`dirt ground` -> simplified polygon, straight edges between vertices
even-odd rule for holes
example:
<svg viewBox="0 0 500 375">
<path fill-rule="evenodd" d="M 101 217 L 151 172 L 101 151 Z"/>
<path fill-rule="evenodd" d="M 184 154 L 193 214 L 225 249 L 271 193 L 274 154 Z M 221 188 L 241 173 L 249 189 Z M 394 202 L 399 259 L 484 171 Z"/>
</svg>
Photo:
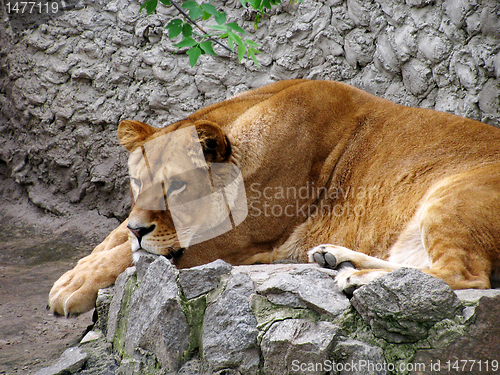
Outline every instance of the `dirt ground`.
<svg viewBox="0 0 500 375">
<path fill-rule="evenodd" d="M 78 342 L 88 326 L 92 324 L 92 311 L 70 319 L 56 317 L 46 310 L 48 293 L 53 283 L 57 278 L 76 264 L 77 260 L 90 252 L 93 246 L 87 243 L 80 247 L 81 238 L 53 238 L 49 235 L 36 233 L 25 228 L 12 230 L 5 222 L 0 224 L 0 374 L 32 374 L 44 367 L 52 365 L 68 347 L 74 346 Z"/>
</svg>

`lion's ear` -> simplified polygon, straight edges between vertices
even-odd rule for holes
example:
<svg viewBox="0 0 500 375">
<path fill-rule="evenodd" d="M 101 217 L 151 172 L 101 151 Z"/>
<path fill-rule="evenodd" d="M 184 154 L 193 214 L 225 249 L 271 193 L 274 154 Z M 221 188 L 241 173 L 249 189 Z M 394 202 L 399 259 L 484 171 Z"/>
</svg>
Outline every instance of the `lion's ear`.
<svg viewBox="0 0 500 375">
<path fill-rule="evenodd" d="M 205 157 L 209 162 L 222 162 L 228 159 L 231 153 L 231 146 L 224 132 L 216 123 L 205 120 L 200 120 L 194 123 L 196 128 Z"/>
<path fill-rule="evenodd" d="M 128 120 L 124 120 L 120 122 L 117 133 L 120 143 L 129 151 L 133 150 L 143 141 L 149 136 L 155 133 L 157 129 L 148 125 L 138 121 Z"/>
</svg>

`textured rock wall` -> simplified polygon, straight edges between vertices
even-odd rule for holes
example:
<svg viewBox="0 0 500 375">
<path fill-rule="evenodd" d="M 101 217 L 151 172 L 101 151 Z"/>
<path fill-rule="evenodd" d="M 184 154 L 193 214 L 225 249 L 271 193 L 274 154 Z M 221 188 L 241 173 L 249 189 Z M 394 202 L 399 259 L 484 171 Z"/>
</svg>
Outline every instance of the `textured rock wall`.
<svg viewBox="0 0 500 375">
<path fill-rule="evenodd" d="M 368 374 L 457 374 L 456 362 L 467 361 L 467 373 L 496 374 L 499 369 L 498 354 L 500 331 L 496 321 L 500 308 L 500 290 L 469 290 L 454 292 L 443 282 L 414 269 L 399 269 L 356 290 L 350 301 L 340 292 L 334 280 L 337 271 L 326 270 L 312 264 L 284 264 L 232 267 L 221 260 L 191 269 L 176 270 L 165 258 L 146 255 L 119 277 L 115 286 L 101 291 L 98 300 L 98 322 L 92 334 L 94 338 L 101 336 L 99 347 L 107 347 L 108 352 L 102 360 L 107 364 L 114 355 L 117 374 Z M 90 345 L 83 343 L 79 349 L 88 353 L 89 363 L 81 373 L 92 374 L 100 366 Z"/>
<path fill-rule="evenodd" d="M 1 193 L 4 199 L 25 200 L 47 212 L 63 217 L 75 212 L 80 218 L 90 210 L 111 218 L 125 219 L 129 207 L 126 154 L 117 143 L 115 133 L 119 120 L 128 118 L 141 120 L 159 127 L 179 119 L 201 107 L 226 98 L 233 94 L 277 80 L 292 78 L 330 79 L 344 81 L 402 104 L 434 108 L 500 125 L 500 3 L 496 0 L 309 0 L 293 5 L 286 2 L 275 11 L 276 16 L 261 21 L 260 28 L 250 36 L 262 44 L 261 70 L 249 62 L 239 65 L 233 57 L 217 58 L 202 56 L 198 65 L 191 69 L 185 55 L 172 55 L 173 49 L 162 28 L 171 15 L 161 5 L 158 14 L 147 17 L 139 12 L 139 3 L 131 0 L 82 0 L 75 7 L 49 18 L 31 20 L 29 29 L 21 18 L 2 14 L 0 62 L 0 169 L 2 178 Z M 252 30 L 254 13 L 238 10 L 228 10 L 230 18 L 243 22 L 247 30 Z M 227 8 L 240 8 L 238 0 L 223 1 Z"/>
</svg>

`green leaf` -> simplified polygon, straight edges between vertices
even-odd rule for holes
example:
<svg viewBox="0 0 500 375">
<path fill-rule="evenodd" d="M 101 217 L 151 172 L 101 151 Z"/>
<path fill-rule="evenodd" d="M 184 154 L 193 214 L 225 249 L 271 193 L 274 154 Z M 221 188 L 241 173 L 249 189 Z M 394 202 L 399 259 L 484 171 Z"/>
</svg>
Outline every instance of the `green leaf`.
<svg viewBox="0 0 500 375">
<path fill-rule="evenodd" d="M 255 55 L 256 54 L 260 53 L 261 52 L 252 48 L 249 48 L 248 50 L 248 54 L 253 61 L 257 68 L 260 68 L 260 66 Z"/>
<path fill-rule="evenodd" d="M 212 15 L 204 11 L 203 12 L 202 19 L 205 21 L 211 18 L 212 16 Z"/>
<path fill-rule="evenodd" d="M 225 23 L 227 19 L 226 13 L 224 12 L 222 12 L 215 16 L 215 19 L 218 25 L 221 25 Z"/>
<path fill-rule="evenodd" d="M 210 41 L 206 41 L 199 44 L 200 48 L 206 53 L 210 55 L 216 56 L 217 55 L 213 49 L 212 44 L 214 42 Z"/>
<path fill-rule="evenodd" d="M 239 46 L 243 46 L 243 48 L 246 48 L 243 41 L 242 40 L 238 35 L 231 31 L 228 31 L 227 35 L 228 43 L 228 44 L 230 48 L 233 52 L 235 51 L 234 47 L 235 43 L 238 47 L 238 52 L 239 52 L 241 47 Z"/>
<path fill-rule="evenodd" d="M 190 38 L 185 38 L 180 42 L 176 44 L 173 45 L 178 48 L 193 47 L 197 45 L 198 44 L 193 38 L 189 37 Z"/>
<path fill-rule="evenodd" d="M 238 44 L 238 61 L 241 62 L 244 57 L 247 50 L 246 46 L 242 44 Z"/>
<path fill-rule="evenodd" d="M 197 2 L 189 0 L 183 3 L 182 8 L 190 10 L 189 11 L 189 15 L 192 20 L 195 20 L 203 16 L 203 11 L 199 4 Z"/>
<path fill-rule="evenodd" d="M 196 1 L 188 0 L 189 1 L 185 1 L 181 7 L 184 9 L 188 9 L 188 10 L 199 7 L 199 5 Z"/>
<path fill-rule="evenodd" d="M 245 39 L 245 44 L 251 47 L 260 47 L 260 44 L 257 43 L 249 39 Z"/>
<path fill-rule="evenodd" d="M 268 9 L 271 9 L 272 7 L 271 2 L 268 0 L 262 0 L 262 8 L 264 8 L 264 7 Z"/>
<path fill-rule="evenodd" d="M 201 9 L 207 13 L 215 17 L 216 17 L 220 14 L 219 13 L 214 5 L 205 3 L 204 3 L 200 5 Z"/>
<path fill-rule="evenodd" d="M 149 15 L 153 13 L 156 10 L 158 2 L 157 0 L 150 0 L 146 6 L 147 14 Z"/>
<path fill-rule="evenodd" d="M 226 25 L 208 25 L 207 27 L 211 29 L 219 31 L 226 32 L 228 31 L 228 27 L 227 29 Z"/>
<path fill-rule="evenodd" d="M 161 2 L 162 3 L 167 6 L 170 6 L 171 5 L 171 1 L 169 0 L 160 0 Z"/>
<path fill-rule="evenodd" d="M 236 34 L 230 31 L 229 30 L 228 35 L 238 46 L 245 46 L 245 44 L 239 35 Z"/>
<path fill-rule="evenodd" d="M 178 36 L 182 32 L 183 28 L 183 21 L 180 19 L 174 19 L 167 24 L 166 28 L 168 29 L 169 35 L 169 39 L 172 39 Z"/>
<path fill-rule="evenodd" d="M 229 29 L 233 30 L 242 34 L 246 34 L 246 31 L 239 26 L 236 22 L 231 22 L 233 23 L 227 23 L 226 25 Z"/>
<path fill-rule="evenodd" d="M 227 33 L 228 45 L 233 52 L 234 52 L 234 47 L 235 41 L 234 36 L 237 35 L 231 32 L 229 32 Z"/>
<path fill-rule="evenodd" d="M 202 53 L 202 50 L 200 49 L 201 48 L 197 46 L 187 50 L 188 57 L 189 55 L 189 61 L 192 68 L 197 62 Z"/>
<path fill-rule="evenodd" d="M 254 29 L 255 31 L 258 27 L 258 24 L 260 20 L 261 16 L 261 13 L 260 12 L 256 14 L 254 24 Z"/>
<path fill-rule="evenodd" d="M 261 10 L 261 4 L 262 0 L 247 0 L 247 3 L 251 5 L 250 6 L 256 10 Z"/>
<path fill-rule="evenodd" d="M 182 32 L 184 39 L 189 38 L 192 36 L 192 27 L 189 23 L 185 23 L 182 27 Z"/>
<path fill-rule="evenodd" d="M 158 0 L 146 0 L 141 6 L 140 11 L 142 11 L 145 7 L 148 15 L 149 15 L 153 13 L 156 10 L 157 6 Z"/>
<path fill-rule="evenodd" d="M 195 8 L 191 10 L 190 10 L 189 14 L 191 19 L 194 20 L 195 20 L 203 16 L 203 12 L 204 13 L 202 9 L 198 7 L 199 8 Z"/>
</svg>

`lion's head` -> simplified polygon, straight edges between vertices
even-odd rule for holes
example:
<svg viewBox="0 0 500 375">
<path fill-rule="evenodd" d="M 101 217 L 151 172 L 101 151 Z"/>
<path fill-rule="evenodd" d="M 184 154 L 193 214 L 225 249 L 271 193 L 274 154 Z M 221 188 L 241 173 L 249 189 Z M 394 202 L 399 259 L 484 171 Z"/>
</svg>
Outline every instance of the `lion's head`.
<svg viewBox="0 0 500 375">
<path fill-rule="evenodd" d="M 172 258 L 180 256 L 184 248 L 217 236 L 228 231 L 244 219 L 246 206 L 240 171 L 230 162 L 231 146 L 222 129 L 216 124 L 207 120 L 189 121 L 174 124 L 165 128 L 157 129 L 140 122 L 127 120 L 121 122 L 118 131 L 120 142 L 130 151 L 129 166 L 133 207 L 128 220 L 132 248 L 135 252 L 140 249 Z"/>
</svg>

